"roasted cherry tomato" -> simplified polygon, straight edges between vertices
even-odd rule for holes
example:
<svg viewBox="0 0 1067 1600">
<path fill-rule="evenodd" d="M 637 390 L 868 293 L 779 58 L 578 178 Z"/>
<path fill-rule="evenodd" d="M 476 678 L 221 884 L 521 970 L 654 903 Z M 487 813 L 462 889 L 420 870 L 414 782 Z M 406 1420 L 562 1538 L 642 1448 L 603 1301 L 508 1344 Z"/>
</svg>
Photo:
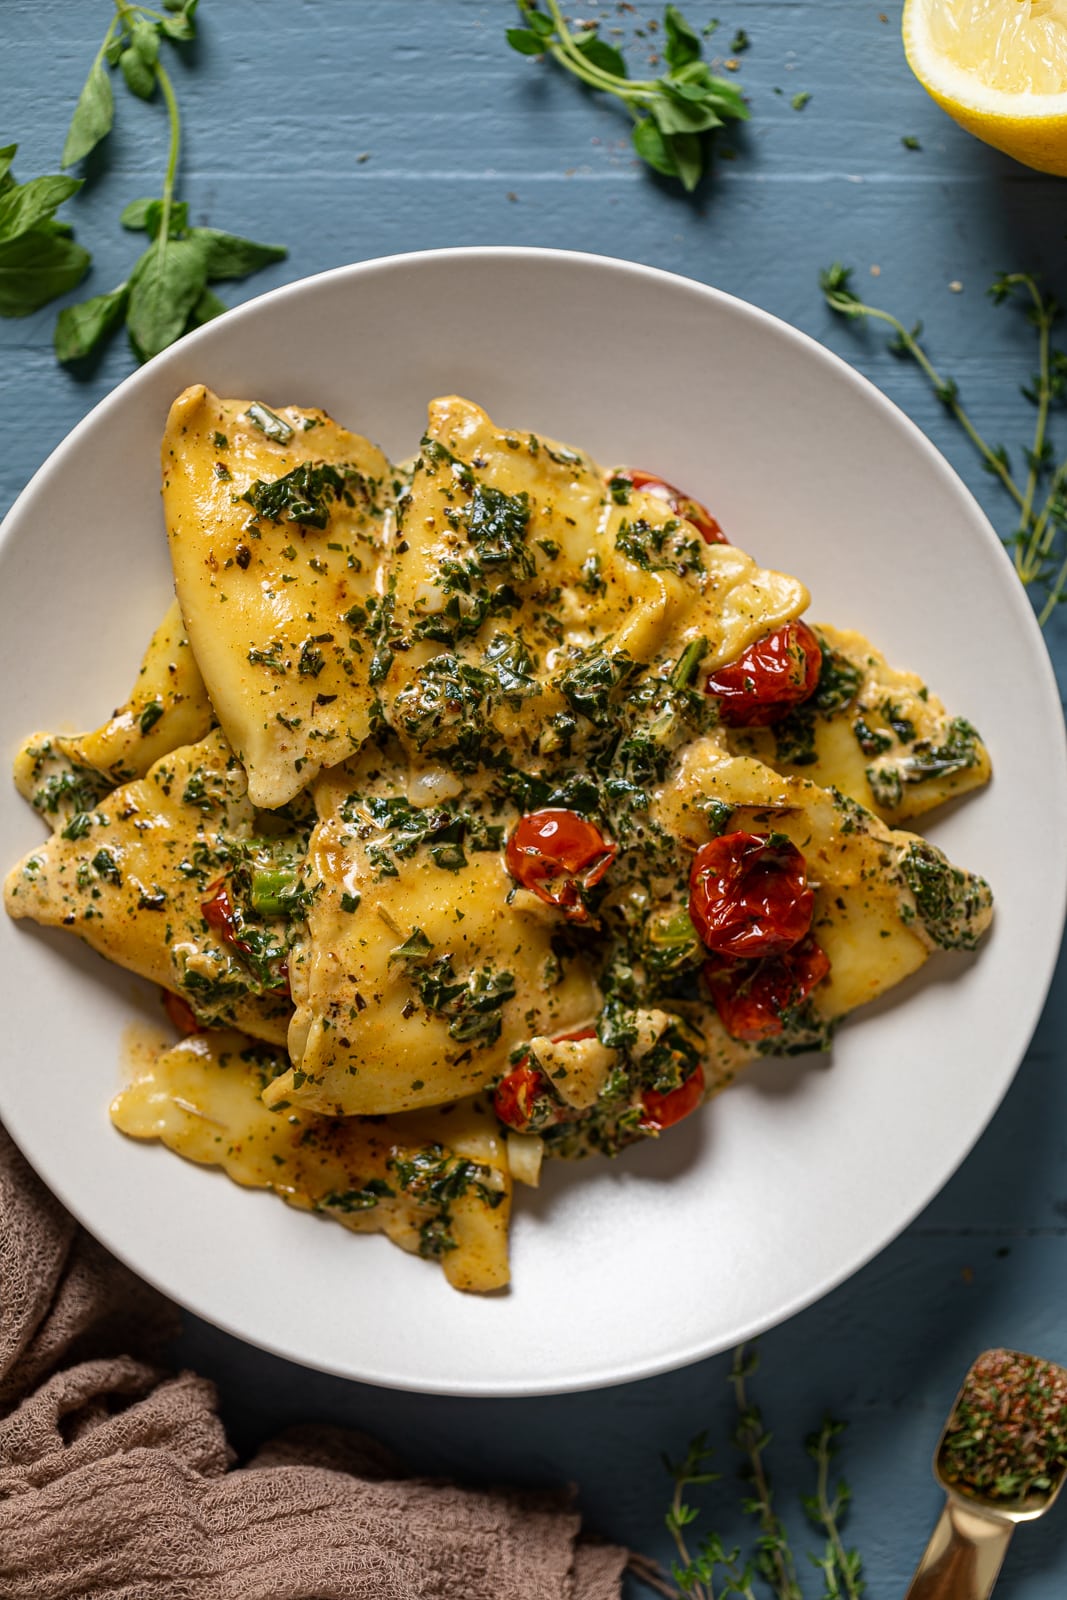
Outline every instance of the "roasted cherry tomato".
<svg viewBox="0 0 1067 1600">
<path fill-rule="evenodd" d="M 510 836 L 505 851 L 506 866 L 512 877 L 546 903 L 559 907 L 567 917 L 576 922 L 589 920 L 581 894 L 601 882 L 616 854 L 616 846 L 608 843 L 597 826 L 571 810 L 547 808 L 522 816 Z"/>
<path fill-rule="evenodd" d="M 226 942 L 238 948 L 243 945 L 237 931 L 234 910 L 230 897 L 227 883 L 223 878 L 209 887 L 210 898 L 201 903 L 201 913 L 208 926 Z"/>
<path fill-rule="evenodd" d="M 698 849 L 691 868 L 689 914 L 702 943 L 720 955 L 762 958 L 780 953 L 799 942 L 810 929 L 815 895 L 807 885 L 804 857 L 794 844 L 781 834 L 769 838 L 744 832 L 733 832 L 711 840 Z"/>
<path fill-rule="evenodd" d="M 645 1091 L 642 1100 L 643 1111 L 640 1124 L 646 1131 L 659 1131 L 671 1126 L 691 1114 L 703 1101 L 705 1085 L 704 1068 L 700 1065 L 675 1089 L 665 1094 L 660 1094 L 650 1089 Z"/>
<path fill-rule="evenodd" d="M 758 726 L 772 724 L 811 696 L 818 683 L 822 658 L 818 639 L 804 622 L 794 621 L 758 639 L 738 658 L 710 675 L 705 686 L 708 694 L 719 697 L 719 719 L 728 726 Z"/>
<path fill-rule="evenodd" d="M 817 638 L 804 622 L 794 621 L 758 639 L 739 657 L 711 674 L 705 684 L 707 693 L 719 698 L 719 719 L 728 726 L 764 726 L 779 720 L 814 693 L 820 674 L 822 655 Z"/>
<path fill-rule="evenodd" d="M 625 469 L 619 471 L 616 476 L 627 480 L 637 489 L 665 502 L 675 514 L 684 518 L 694 526 L 707 543 L 728 543 L 720 525 L 703 504 L 694 500 L 673 485 L 650 473 L 637 469 Z"/>
<path fill-rule="evenodd" d="M 792 948 L 766 961 L 735 961 L 712 958 L 704 966 L 704 976 L 720 1018 L 727 1032 L 735 1039 L 754 1042 L 773 1037 L 783 1031 L 782 1014 L 800 1005 L 831 970 L 829 957 L 813 938 L 809 937 Z"/>
<path fill-rule="evenodd" d="M 201 903 L 200 910 L 205 921 L 212 930 L 235 950 L 248 957 L 255 957 L 252 945 L 240 935 L 236 916 L 226 880 L 221 879 L 209 887 L 210 898 Z M 266 992 L 274 994 L 291 994 L 287 961 L 279 964 L 279 982 Z"/>
<path fill-rule="evenodd" d="M 188 1003 L 180 996 L 168 991 L 163 992 L 163 1006 L 172 1024 L 184 1035 L 188 1035 L 203 1031 L 205 1025 L 198 1020 Z"/>
<path fill-rule="evenodd" d="M 540 1070 L 529 1065 L 527 1057 L 523 1057 L 495 1088 L 493 1095 L 494 1108 L 499 1119 L 509 1127 L 523 1132 L 564 1120 L 568 1113 L 552 1093 L 548 1080 Z M 556 1043 L 582 1040 L 596 1037 L 596 1028 L 588 1028 L 559 1036 L 551 1042 Z M 538 1108 L 537 1102 L 543 1098 L 547 1102 Z"/>
</svg>

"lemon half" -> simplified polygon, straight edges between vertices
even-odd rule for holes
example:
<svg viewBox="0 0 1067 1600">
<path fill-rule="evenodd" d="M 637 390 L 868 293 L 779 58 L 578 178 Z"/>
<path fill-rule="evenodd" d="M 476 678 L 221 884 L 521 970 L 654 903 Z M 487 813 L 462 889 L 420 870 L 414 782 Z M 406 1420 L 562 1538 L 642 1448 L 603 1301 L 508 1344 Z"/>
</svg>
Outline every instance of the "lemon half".
<svg viewBox="0 0 1067 1600">
<path fill-rule="evenodd" d="M 1067 176 L 1067 0 L 906 0 L 903 16 L 904 45 L 909 65 L 926 90 L 956 122 L 972 134 L 1036 170 Z"/>
</svg>

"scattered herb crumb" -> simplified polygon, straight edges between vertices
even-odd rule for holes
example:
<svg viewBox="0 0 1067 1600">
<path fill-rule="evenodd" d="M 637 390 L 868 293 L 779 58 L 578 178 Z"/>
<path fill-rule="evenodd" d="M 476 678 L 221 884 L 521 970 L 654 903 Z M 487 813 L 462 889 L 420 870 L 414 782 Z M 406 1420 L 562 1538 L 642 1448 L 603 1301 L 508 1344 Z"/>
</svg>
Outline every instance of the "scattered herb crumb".
<svg viewBox="0 0 1067 1600">
<path fill-rule="evenodd" d="M 913 135 L 906 135 L 901 138 L 901 143 L 904 148 L 908 150 L 915 151 L 921 150 L 922 147 L 919 138 Z"/>
<path fill-rule="evenodd" d="M 808 91 L 799 91 L 792 97 L 791 102 L 792 109 L 796 111 L 802 111 L 812 98 L 812 93 Z"/>
</svg>

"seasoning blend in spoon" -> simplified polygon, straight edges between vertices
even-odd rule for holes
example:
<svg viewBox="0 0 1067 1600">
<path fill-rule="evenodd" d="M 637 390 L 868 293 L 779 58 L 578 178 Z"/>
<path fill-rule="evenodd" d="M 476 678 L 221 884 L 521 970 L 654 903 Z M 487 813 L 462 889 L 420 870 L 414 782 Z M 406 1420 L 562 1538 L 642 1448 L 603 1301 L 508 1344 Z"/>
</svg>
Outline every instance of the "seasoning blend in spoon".
<svg viewBox="0 0 1067 1600">
<path fill-rule="evenodd" d="M 906 1600 L 987 1600 L 993 1589 L 1016 1524 L 1035 1520 L 1051 1507 L 1067 1475 L 1067 1369 L 1025 1354 L 998 1349 L 985 1352 L 971 1366 L 940 1440 L 934 1459 L 934 1476 L 948 1494 L 947 1502 L 907 1593 Z"/>
</svg>

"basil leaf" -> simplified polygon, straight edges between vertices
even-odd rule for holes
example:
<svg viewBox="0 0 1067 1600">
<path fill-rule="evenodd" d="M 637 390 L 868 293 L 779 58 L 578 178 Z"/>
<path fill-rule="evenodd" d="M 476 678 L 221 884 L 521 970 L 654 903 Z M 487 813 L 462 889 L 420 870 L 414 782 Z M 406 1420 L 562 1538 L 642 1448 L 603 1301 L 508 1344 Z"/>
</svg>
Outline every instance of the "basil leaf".
<svg viewBox="0 0 1067 1600">
<path fill-rule="evenodd" d="M 98 57 L 94 62 L 79 96 L 66 137 L 61 159 L 61 166 L 67 168 L 84 158 L 105 138 L 112 128 L 114 117 L 114 101 L 110 79 L 101 61 Z"/>
<path fill-rule="evenodd" d="M 189 322 L 191 327 L 199 327 L 221 315 L 229 309 L 225 303 L 209 288 L 205 288 L 190 314 Z"/>
<path fill-rule="evenodd" d="M 697 186 L 703 174 L 704 164 L 702 144 L 698 135 L 693 133 L 675 133 L 669 137 L 668 142 L 678 175 L 687 191 L 692 192 Z"/>
<path fill-rule="evenodd" d="M 88 269 L 91 258 L 88 251 L 60 233 L 47 228 L 38 228 L 13 239 L 0 242 L 0 317 L 18 317 L 27 315 L 76 286 Z"/>
<path fill-rule="evenodd" d="M 146 63 L 133 45 L 124 48 L 119 58 L 119 65 L 128 88 L 138 97 L 145 100 L 150 99 L 154 93 L 156 78 L 154 69 Z"/>
<path fill-rule="evenodd" d="M 140 360 L 146 360 L 168 347 L 184 332 L 189 317 L 206 285 L 206 267 L 202 249 L 195 240 L 155 241 L 138 261 L 131 275 L 127 322 L 131 343 Z"/>
<path fill-rule="evenodd" d="M 155 28 L 142 17 L 136 17 L 132 26 L 130 47 L 147 68 L 152 69 L 158 60 L 160 47 L 159 36 Z"/>
<path fill-rule="evenodd" d="M 231 234 L 208 228 L 193 228 L 188 237 L 197 241 L 203 250 L 208 281 L 242 278 L 272 263 L 285 259 L 288 253 L 285 247 L 262 244 Z"/>
<path fill-rule="evenodd" d="M 652 103 L 650 110 L 660 129 L 666 135 L 681 133 L 696 133 L 721 125 L 721 119 L 711 104 L 705 99 L 698 105 L 683 99 L 676 99 L 673 95 L 665 93 L 663 97 Z M 665 80 L 659 81 L 666 88 Z"/>
<path fill-rule="evenodd" d="M 584 41 L 579 47 L 581 54 L 595 66 L 608 73 L 623 78 L 627 76 L 627 66 L 620 52 L 596 34 Z"/>
<path fill-rule="evenodd" d="M 545 47 L 543 39 L 536 33 L 528 29 L 513 28 L 506 30 L 506 40 L 511 47 L 523 55 L 532 56 L 543 55 Z"/>
<path fill-rule="evenodd" d="M 654 119 L 650 116 L 639 120 L 634 126 L 632 133 L 632 141 L 637 154 L 656 171 L 668 176 L 678 176 L 677 165 L 665 139 Z"/>
<path fill-rule="evenodd" d="M 664 56 L 670 68 L 679 68 L 701 58 L 701 47 L 699 38 L 674 4 L 667 4 L 664 14 L 665 39 Z"/>
<path fill-rule="evenodd" d="M 113 333 L 123 319 L 129 293 L 128 285 L 124 283 L 110 293 L 97 296 L 61 310 L 57 319 L 54 340 L 56 358 L 63 363 L 82 359 L 89 355 Z"/>
<path fill-rule="evenodd" d="M 147 219 L 150 206 L 159 206 L 161 202 L 150 197 L 131 201 L 123 210 L 120 215 L 120 222 L 123 227 L 133 231 L 147 231 L 148 224 Z"/>
<path fill-rule="evenodd" d="M 524 12 L 529 27 L 536 33 L 549 40 L 555 32 L 555 25 L 551 18 L 544 13 L 534 10 Z"/>
<path fill-rule="evenodd" d="M 28 232 L 50 218 L 54 210 L 82 186 L 81 180 L 56 175 L 40 177 L 10 188 L 0 197 L 0 240 L 10 240 Z"/>
<path fill-rule="evenodd" d="M 4 193 L 4 189 L 14 182 L 8 178 L 11 165 L 18 148 L 17 144 L 12 144 L 0 149 L 0 185 L 4 185 L 4 188 L 0 188 L 0 193 Z"/>
</svg>

